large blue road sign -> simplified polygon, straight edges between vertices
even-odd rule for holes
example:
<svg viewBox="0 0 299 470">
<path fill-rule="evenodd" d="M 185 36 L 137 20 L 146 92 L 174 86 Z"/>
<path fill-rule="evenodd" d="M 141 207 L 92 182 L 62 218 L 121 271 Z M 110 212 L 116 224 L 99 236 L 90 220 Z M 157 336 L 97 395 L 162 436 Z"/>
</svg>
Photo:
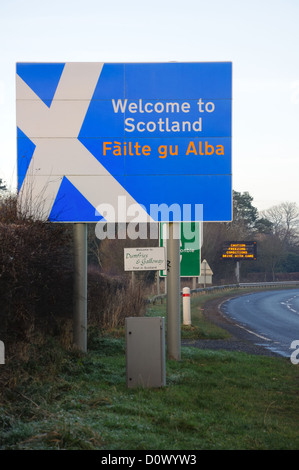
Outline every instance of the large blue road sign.
<svg viewBox="0 0 299 470">
<path fill-rule="evenodd" d="M 17 63 L 17 140 L 19 197 L 23 210 L 39 213 L 51 221 L 77 222 L 110 221 L 131 221 L 137 214 L 141 221 L 230 221 L 232 217 L 231 152 L 232 64 L 227 62 L 208 63 Z"/>
</svg>

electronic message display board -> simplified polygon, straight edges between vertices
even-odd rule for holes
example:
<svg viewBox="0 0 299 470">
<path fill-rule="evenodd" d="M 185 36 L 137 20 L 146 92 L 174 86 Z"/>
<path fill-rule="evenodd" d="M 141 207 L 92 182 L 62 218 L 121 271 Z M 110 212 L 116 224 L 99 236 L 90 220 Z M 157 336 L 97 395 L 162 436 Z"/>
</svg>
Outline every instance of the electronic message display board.
<svg viewBox="0 0 299 470">
<path fill-rule="evenodd" d="M 257 260 L 257 242 L 253 241 L 240 241 L 242 242 L 236 241 L 238 242 L 225 242 L 223 245 L 221 259 L 232 259 L 241 260 L 245 259 L 252 260 Z"/>
</svg>

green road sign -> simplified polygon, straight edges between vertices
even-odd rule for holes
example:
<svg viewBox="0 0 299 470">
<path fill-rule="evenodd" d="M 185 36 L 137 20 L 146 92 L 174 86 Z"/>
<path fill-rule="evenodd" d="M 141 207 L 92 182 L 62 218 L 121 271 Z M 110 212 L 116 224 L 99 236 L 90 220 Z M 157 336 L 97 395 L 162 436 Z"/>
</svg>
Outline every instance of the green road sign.
<svg viewBox="0 0 299 470">
<path fill-rule="evenodd" d="M 201 222 L 181 222 L 181 231 L 180 254 L 180 277 L 196 277 L 200 275 L 201 255 L 201 249 L 202 241 L 201 232 L 202 234 L 201 226 Z M 160 246 L 167 247 L 168 229 L 168 224 L 163 222 L 160 225 Z M 160 276 L 165 277 L 168 271 L 164 270 L 160 272 Z"/>
</svg>

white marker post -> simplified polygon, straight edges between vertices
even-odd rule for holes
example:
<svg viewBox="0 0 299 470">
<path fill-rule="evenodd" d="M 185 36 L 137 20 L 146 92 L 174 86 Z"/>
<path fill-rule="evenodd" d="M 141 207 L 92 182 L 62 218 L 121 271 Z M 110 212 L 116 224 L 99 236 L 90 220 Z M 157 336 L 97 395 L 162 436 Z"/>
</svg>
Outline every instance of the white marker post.
<svg viewBox="0 0 299 470">
<path fill-rule="evenodd" d="M 183 290 L 183 324 L 186 325 L 191 325 L 191 316 L 190 297 L 190 288 L 186 287 L 184 287 Z"/>
</svg>

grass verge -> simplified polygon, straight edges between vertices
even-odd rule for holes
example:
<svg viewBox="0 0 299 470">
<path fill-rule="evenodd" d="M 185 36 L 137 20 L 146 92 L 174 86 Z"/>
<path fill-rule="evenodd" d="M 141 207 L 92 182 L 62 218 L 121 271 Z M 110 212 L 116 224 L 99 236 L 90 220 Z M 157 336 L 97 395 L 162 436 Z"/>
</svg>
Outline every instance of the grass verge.
<svg viewBox="0 0 299 470">
<path fill-rule="evenodd" d="M 123 331 L 100 337 L 95 331 L 89 336 L 89 353 L 67 352 L 51 341 L 41 349 L 33 348 L 31 358 L 23 367 L 15 381 L 4 388 L 0 401 L 0 450 L 172 450 L 249 450 L 294 450 L 299 448 L 298 422 L 299 410 L 298 390 L 299 380 L 299 369 L 287 359 L 255 356 L 237 352 L 202 350 L 190 347 L 182 347 L 182 361 L 166 361 L 166 387 L 159 389 L 127 389 L 126 384 L 125 341 Z M 214 328 L 208 325 L 201 326 L 201 313 L 200 306 L 197 326 L 207 334 L 216 335 Z M 163 313 L 164 304 L 149 307 L 149 314 Z M 204 299 L 193 303 L 195 310 Z M 0 367 L 14 367 L 8 364 Z"/>
</svg>

